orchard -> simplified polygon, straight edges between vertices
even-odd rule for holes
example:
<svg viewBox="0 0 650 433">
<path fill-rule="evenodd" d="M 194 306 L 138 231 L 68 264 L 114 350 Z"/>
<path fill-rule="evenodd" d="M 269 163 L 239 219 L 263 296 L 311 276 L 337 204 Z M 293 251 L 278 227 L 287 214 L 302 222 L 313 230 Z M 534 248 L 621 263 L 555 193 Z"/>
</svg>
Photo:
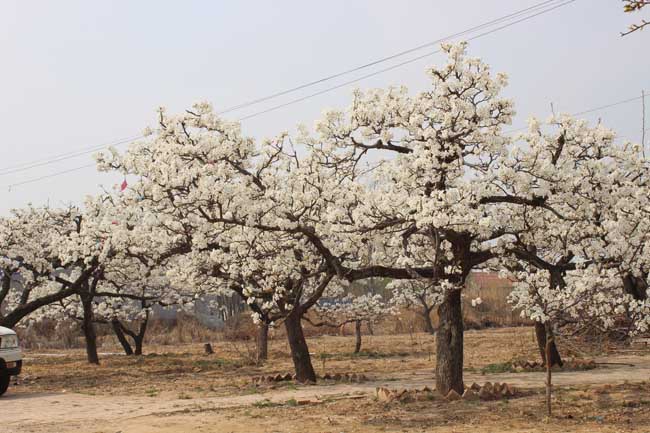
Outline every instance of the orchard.
<svg viewBox="0 0 650 433">
<path fill-rule="evenodd" d="M 305 324 L 336 329 L 348 323 L 355 327 L 355 353 L 362 352 L 362 331 L 381 321 L 397 321 L 404 311 L 412 310 L 422 318 L 427 333 L 435 335 L 435 360 L 430 363 L 432 386 L 440 396 L 466 393 L 463 305 L 471 273 L 494 271 L 510 283 L 509 306 L 535 327 L 539 360 L 547 371 L 548 409 L 550 415 L 551 370 L 566 361 L 557 337 L 588 325 L 606 333 L 624 323 L 628 339 L 650 331 L 650 167 L 640 144 L 619 141 L 609 128 L 559 113 L 546 120 L 531 118 L 524 133 L 507 133 L 518 102 L 503 96 L 509 78 L 468 53 L 467 43 L 441 45 L 447 61 L 427 69 L 428 88 L 415 93 L 401 86 L 355 91 L 347 108 L 328 110 L 313 124 L 260 141 L 246 134 L 239 123 L 222 116 L 208 103 L 199 103 L 177 114 L 160 107 L 145 136 L 122 153 L 115 149 L 95 155 L 99 171 L 119 173 L 126 180 L 114 190 L 86 198 L 82 207 L 24 207 L 0 219 L 0 326 L 30 329 L 43 321 L 74 321 L 83 331 L 88 363 L 101 364 L 95 327 L 110 326 L 126 355 L 142 356 L 149 322 L 161 308 L 190 312 L 198 300 L 220 309 L 219 300 L 237 298 L 245 305 L 256 332 L 257 362 L 274 365 L 268 349 L 269 332 L 283 327 L 298 384 L 320 382 L 304 328 Z M 471 303 L 478 308 L 482 294 Z"/>
</svg>

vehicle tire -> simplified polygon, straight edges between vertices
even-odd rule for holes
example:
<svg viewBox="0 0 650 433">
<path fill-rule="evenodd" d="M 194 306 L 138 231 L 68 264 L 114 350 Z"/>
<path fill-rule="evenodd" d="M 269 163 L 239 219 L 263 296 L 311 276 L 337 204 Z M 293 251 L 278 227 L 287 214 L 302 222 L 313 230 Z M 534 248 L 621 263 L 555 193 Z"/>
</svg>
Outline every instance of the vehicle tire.
<svg viewBox="0 0 650 433">
<path fill-rule="evenodd" d="M 1 371 L 0 369 L 0 396 L 1 396 L 7 391 L 10 381 L 10 377 L 6 369 L 2 369 Z"/>
</svg>

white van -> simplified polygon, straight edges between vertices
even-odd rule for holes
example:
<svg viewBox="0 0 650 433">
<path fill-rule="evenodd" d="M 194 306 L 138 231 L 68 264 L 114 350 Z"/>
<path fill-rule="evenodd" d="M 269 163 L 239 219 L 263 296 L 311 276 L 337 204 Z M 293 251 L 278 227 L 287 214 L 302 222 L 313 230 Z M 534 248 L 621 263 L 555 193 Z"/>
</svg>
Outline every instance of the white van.
<svg viewBox="0 0 650 433">
<path fill-rule="evenodd" d="M 4 394 L 8 388 L 11 376 L 16 376 L 20 374 L 22 366 L 22 355 L 18 343 L 18 339 L 16 333 L 11 329 L 0 327 L 0 396 Z"/>
</svg>

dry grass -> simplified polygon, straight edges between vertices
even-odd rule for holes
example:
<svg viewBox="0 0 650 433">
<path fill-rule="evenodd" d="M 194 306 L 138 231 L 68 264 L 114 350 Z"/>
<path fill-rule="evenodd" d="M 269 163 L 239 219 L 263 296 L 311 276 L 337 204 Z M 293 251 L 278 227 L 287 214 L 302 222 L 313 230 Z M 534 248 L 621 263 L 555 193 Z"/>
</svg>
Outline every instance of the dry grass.
<svg viewBox="0 0 650 433">
<path fill-rule="evenodd" d="M 149 346 L 144 357 L 128 357 L 118 354 L 116 345 L 104 347 L 109 353 L 100 354 L 101 366 L 87 365 L 83 350 L 27 351 L 24 374 L 28 379 L 24 385 L 15 389 L 25 392 L 65 390 L 75 392 L 104 394 L 145 395 L 154 388 L 157 395 L 162 392 L 178 392 L 179 388 L 188 393 L 201 396 L 248 392 L 250 376 L 291 372 L 293 367 L 285 339 L 273 338 L 270 340 L 269 361 L 264 365 L 255 365 L 247 355 L 254 346 L 254 342 L 221 341 L 213 343 L 215 355 L 205 355 L 200 343 L 175 346 Z M 364 373 L 371 377 L 389 379 L 396 374 L 432 368 L 435 364 L 435 338 L 427 334 L 419 333 L 411 335 L 365 336 L 362 353 L 353 354 L 354 341 L 352 337 L 330 336 L 313 337 L 308 340 L 314 366 L 317 372 L 351 372 Z M 505 328 L 493 330 L 466 332 L 465 369 L 477 370 L 490 364 L 535 356 L 535 346 L 530 328 Z"/>
<path fill-rule="evenodd" d="M 489 327 L 512 326 L 529 326 L 533 323 L 529 320 L 521 317 L 519 312 L 513 310 L 511 305 L 507 301 L 507 297 L 510 292 L 510 288 L 506 287 L 485 287 L 480 289 L 473 285 L 469 285 L 464 291 L 463 308 L 465 327 L 468 329 L 481 329 Z M 471 300 L 478 297 L 481 297 L 482 303 L 475 307 L 471 307 Z"/>
<path fill-rule="evenodd" d="M 559 432 L 574 431 L 596 433 L 620 431 L 647 431 L 645 426 L 650 425 L 650 387 L 649 383 L 597 386 L 557 387 L 554 397 L 555 416 L 550 419 L 545 418 L 541 385 L 537 389 L 525 390 L 520 398 L 502 401 L 445 403 L 437 401 L 383 404 L 366 395 L 336 394 L 304 402 L 291 398 L 274 403 L 262 399 L 277 392 L 309 389 L 289 382 L 258 388 L 250 384 L 251 376 L 291 371 L 292 365 L 286 344 L 276 330 L 270 346 L 270 360 L 263 366 L 248 362 L 246 354 L 254 341 L 213 341 L 215 355 L 204 355 L 200 342 L 176 346 L 156 345 L 147 347 L 149 355 L 134 357 L 103 353 L 101 366 L 90 366 L 85 362 L 83 350 L 27 351 L 23 383 L 12 389 L 11 393 L 36 396 L 41 392 L 75 392 L 89 395 L 118 396 L 127 400 L 132 397 L 158 402 L 187 400 L 190 406 L 164 415 L 164 423 L 155 415 L 93 423 L 92 428 L 82 424 L 51 425 L 57 431 L 90 432 L 121 431 L 125 433 L 195 431 L 218 432 L 299 432 L 308 431 L 341 432 L 403 432 L 407 431 L 484 432 Z M 354 338 L 345 336 L 316 336 L 308 340 L 317 372 L 356 372 L 384 381 L 411 378 L 433 370 L 435 364 L 434 337 L 423 333 L 365 337 L 363 354 L 352 354 Z M 537 356 L 532 328 L 516 327 L 465 332 L 465 370 L 476 374 L 492 364 Z M 202 397 L 258 397 L 257 402 L 219 410 Z M 51 431 L 44 425 L 40 431 Z"/>
<path fill-rule="evenodd" d="M 327 401 L 317 405 L 298 406 L 287 404 L 270 407 L 256 407 L 236 410 L 228 416 L 228 431 L 237 432 L 246 431 L 245 427 L 255 423 L 259 431 L 278 431 L 287 432 L 310 431 L 405 432 L 562 432 L 647 432 L 650 424 L 650 386 L 646 383 L 622 385 L 611 387 L 582 387 L 559 390 L 554 397 L 555 414 L 551 419 L 544 416 L 542 391 L 533 392 L 522 398 L 510 400 L 476 403 L 459 401 L 454 403 L 434 402 L 394 403 L 384 404 L 371 399 L 346 399 Z M 205 422 L 215 423 L 214 419 L 207 418 Z"/>
<path fill-rule="evenodd" d="M 253 341 L 256 337 L 256 330 L 250 318 L 250 314 L 246 312 L 228 320 L 223 330 L 216 330 L 207 328 L 191 315 L 180 314 L 176 320 L 170 321 L 151 320 L 146 335 L 145 345 L 162 346 L 173 346 L 212 341 Z M 466 329 L 480 329 L 496 327 L 529 326 L 531 322 L 520 317 L 519 313 L 512 310 L 506 299 L 511 289 L 500 282 L 480 286 L 470 282 L 463 293 L 463 315 Z M 23 347 L 36 350 L 84 348 L 84 342 L 79 323 L 72 321 L 52 321 L 46 320 L 25 330 L 18 329 Z M 403 309 L 398 316 L 386 318 L 373 326 L 375 334 L 414 334 L 425 330 L 424 323 L 419 314 Z M 103 350 L 112 350 L 118 345 L 110 325 L 97 324 L 98 346 Z M 314 327 L 304 323 L 305 334 L 310 337 L 340 334 L 340 330 L 326 327 Z M 480 296 L 483 303 L 476 307 L 471 307 L 471 300 Z M 276 332 L 276 337 L 282 339 L 284 331 L 281 325 Z M 350 324 L 341 335 L 351 335 L 353 328 Z M 434 309 L 432 316 L 433 324 L 437 326 L 438 319 Z"/>
</svg>

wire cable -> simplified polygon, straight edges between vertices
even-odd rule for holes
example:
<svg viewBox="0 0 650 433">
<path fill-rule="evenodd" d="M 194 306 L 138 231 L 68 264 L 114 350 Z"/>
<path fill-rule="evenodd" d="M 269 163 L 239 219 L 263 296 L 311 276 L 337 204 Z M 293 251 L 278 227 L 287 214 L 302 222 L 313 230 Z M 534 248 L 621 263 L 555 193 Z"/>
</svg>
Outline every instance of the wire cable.
<svg viewBox="0 0 650 433">
<path fill-rule="evenodd" d="M 239 118 L 238 121 L 247 120 L 306 100 L 341 88 L 398 68 L 425 58 L 442 51 L 438 49 L 416 57 L 359 77 L 322 90 L 299 98 L 294 99 L 289 101 Z M 567 5 L 577 0 L 569 0 L 556 6 L 517 20 L 510 23 L 472 37 L 467 39 L 469 41 L 475 40 L 525 21 Z"/>
<path fill-rule="evenodd" d="M 639 100 L 644 99 L 650 95 L 648 94 L 642 95 L 644 96 L 639 96 L 618 101 L 608 104 L 584 110 L 579 112 L 573 113 L 570 115 L 575 117 L 599 111 L 625 104 Z M 505 134 L 510 134 L 528 129 L 528 126 L 517 128 L 502 132 Z"/>
<path fill-rule="evenodd" d="M 63 171 L 54 173 L 20 182 L 7 185 L 4 187 L 8 187 L 10 192 L 15 187 L 62 175 L 96 165 L 97 164 L 89 164 Z M 575 116 L 582 115 L 611 108 L 636 101 L 643 98 L 640 96 L 635 97 L 622 100 L 573 113 L 570 115 Z M 524 127 L 502 132 L 505 134 L 510 134 L 518 131 L 527 129 L 527 127 Z M 645 94 L 644 98 L 650 96 L 650 94 Z M 646 131 L 650 130 L 648 127 Z"/>
<path fill-rule="evenodd" d="M 144 136 L 135 136 L 104 144 L 91 146 L 82 150 L 73 151 L 30 162 L 7 167 L 0 169 L 0 176 L 12 174 L 43 166 L 84 155 L 113 146 L 117 146 L 128 143 L 143 137 Z"/>
<path fill-rule="evenodd" d="M 10 193 L 14 187 L 36 182 L 66 174 L 77 171 L 87 168 L 92 167 L 96 167 L 96 163 L 88 164 L 70 169 L 50 174 L 11 184 L 7 185 Z"/>
<path fill-rule="evenodd" d="M 455 37 L 458 37 L 512 17 L 516 17 L 527 11 L 532 13 L 508 23 L 471 37 L 466 40 L 470 41 L 478 39 L 570 4 L 578 0 L 569 0 L 554 4 L 555 0 L 548 0 L 527 8 L 444 38 L 439 39 L 358 67 L 283 91 L 218 112 L 221 114 L 274 98 L 360 70 L 401 56 Z M 438 49 L 416 57 L 359 77 L 319 91 L 239 118 L 240 121 L 256 117 L 309 99 L 361 81 L 398 68 L 415 62 L 442 51 Z M 101 145 L 73 154 L 55 157 L 54 159 L 32 162 L 0 170 L 0 176 L 14 173 L 57 162 L 99 150 L 109 146 Z M 88 167 L 88 165 L 75 168 L 8 185 L 9 189 L 25 184 L 61 175 Z M 136 138 L 116 143 L 121 144 L 143 137 L 138 135 Z"/>
<path fill-rule="evenodd" d="M 229 107 L 218 112 L 218 114 L 224 114 L 279 97 L 319 84 L 383 63 L 440 43 L 452 39 L 477 31 L 490 26 L 535 10 L 558 2 L 558 0 L 547 0 L 532 6 L 478 25 L 462 31 L 426 43 L 370 62 L 353 68 L 318 79 L 287 89 Z"/>
<path fill-rule="evenodd" d="M 563 0 L 547 0 L 528 7 L 483 23 L 453 34 L 399 52 L 341 72 L 318 79 L 278 92 L 233 106 L 217 112 L 217 114 L 223 114 L 254 105 L 338 78 L 406 55 L 451 39 L 457 38 L 516 18 L 521 18 L 511 23 L 512 25 L 550 11 L 576 0 L 562 3 Z M 87 154 L 106 148 L 112 145 L 119 145 L 134 141 L 144 137 L 139 135 L 127 139 L 119 140 L 110 144 L 94 145 L 84 149 L 51 156 L 47 158 L 0 168 L 0 176 L 12 174 Z M 440 49 L 390 67 L 340 84 L 328 89 L 323 90 L 265 110 L 242 117 L 238 120 L 249 119 L 311 98 L 349 85 L 414 62 L 439 52 Z M 472 40 L 490 33 L 488 32 L 468 39 Z M 493 30 L 497 31 L 510 26 L 506 25 Z"/>
</svg>

